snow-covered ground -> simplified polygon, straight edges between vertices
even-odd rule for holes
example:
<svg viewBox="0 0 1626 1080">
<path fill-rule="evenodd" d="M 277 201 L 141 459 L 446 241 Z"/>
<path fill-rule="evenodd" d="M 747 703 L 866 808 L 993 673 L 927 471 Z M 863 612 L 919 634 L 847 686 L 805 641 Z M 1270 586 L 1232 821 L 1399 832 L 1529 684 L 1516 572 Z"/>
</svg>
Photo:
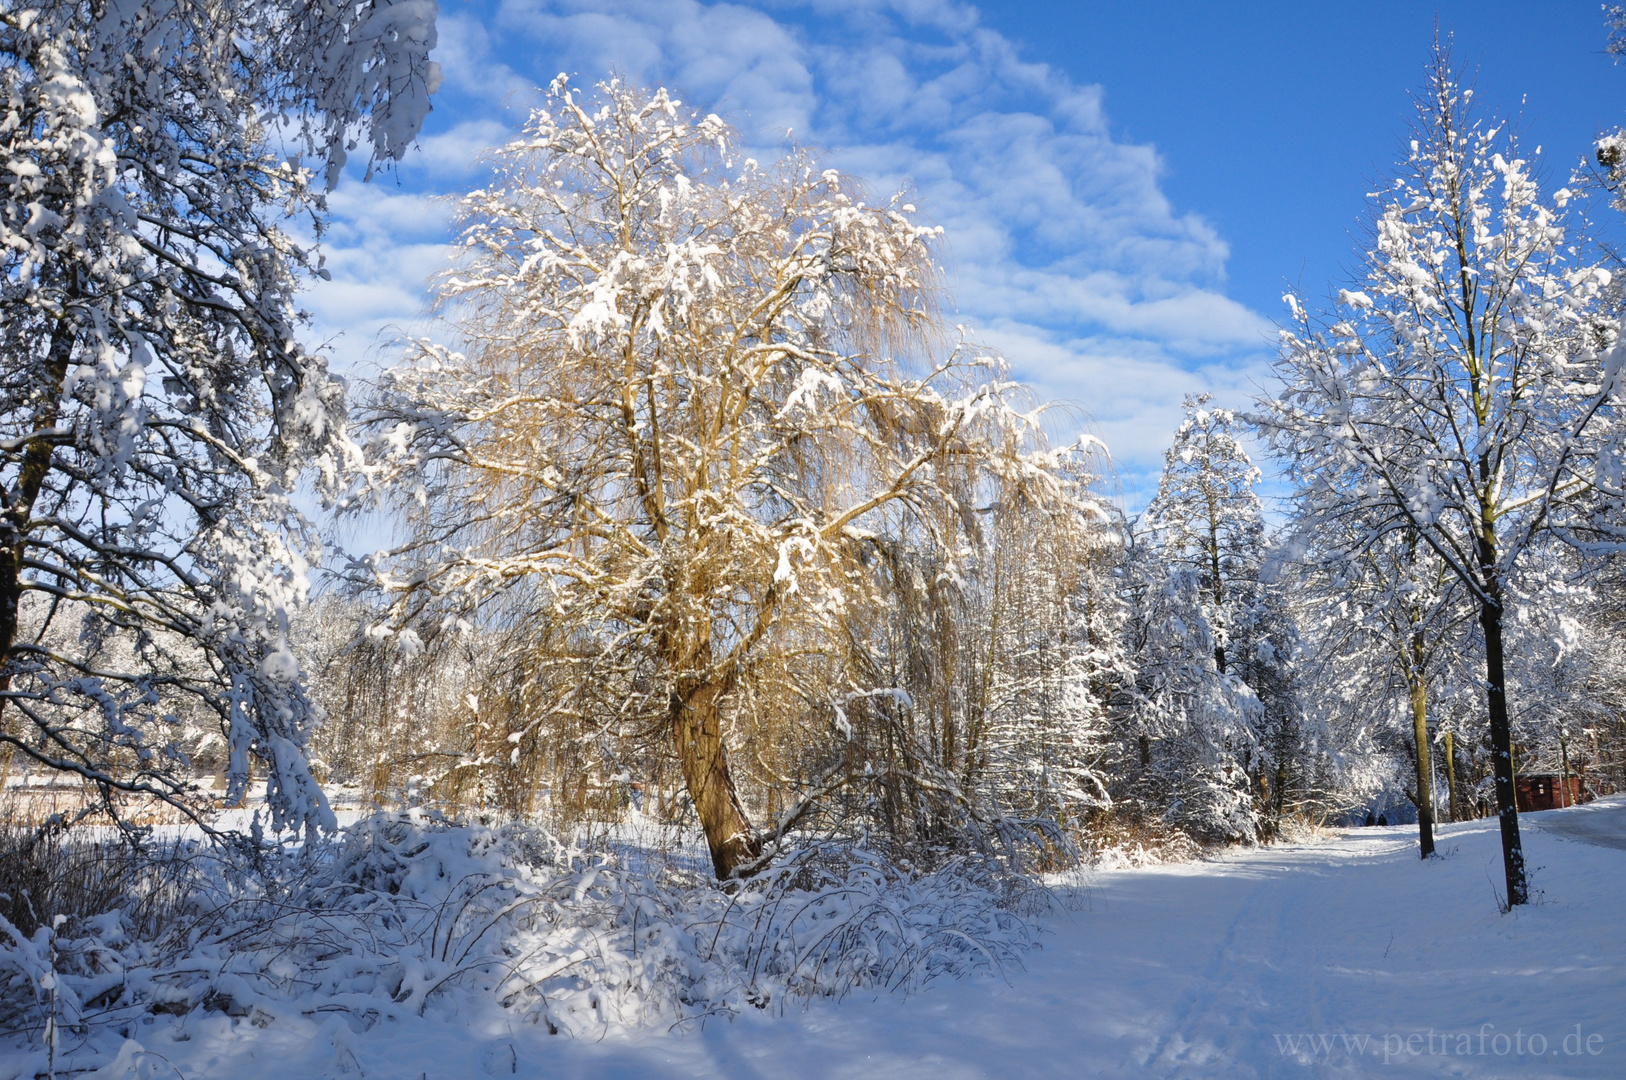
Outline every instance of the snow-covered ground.
<svg viewBox="0 0 1626 1080">
<path fill-rule="evenodd" d="M 1422 863 L 1411 827 L 1351 829 L 1322 844 L 1250 850 L 1208 862 L 1096 873 L 1080 910 L 1050 918 L 1044 946 L 1008 977 L 941 984 L 914 997 L 867 996 L 709 1022 L 687 1032 L 571 1039 L 484 1016 L 382 1024 L 355 1034 L 340 1017 L 279 1020 L 266 1028 L 201 1011 L 131 1032 L 153 1056 L 135 1054 L 92 1075 L 280 1080 L 360 1076 L 409 1080 L 473 1080 L 491 1075 L 628 1078 L 1000 1077 L 1626 1077 L 1626 939 L 1621 921 L 1626 878 L 1626 798 L 1523 818 L 1537 901 L 1503 917 L 1493 895 L 1501 874 L 1495 825 L 1489 821 L 1442 828 L 1441 858 Z"/>
</svg>

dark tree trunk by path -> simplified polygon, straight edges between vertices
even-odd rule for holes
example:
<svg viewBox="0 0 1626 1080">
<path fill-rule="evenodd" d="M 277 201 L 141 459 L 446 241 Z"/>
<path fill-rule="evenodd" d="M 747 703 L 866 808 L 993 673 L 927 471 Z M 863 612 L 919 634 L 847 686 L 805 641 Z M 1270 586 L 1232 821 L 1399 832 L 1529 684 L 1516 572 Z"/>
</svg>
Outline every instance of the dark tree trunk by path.
<svg viewBox="0 0 1626 1080">
<path fill-rule="evenodd" d="M 1528 885 L 1518 821 L 1510 726 L 1505 689 L 1502 608 L 1499 590 L 1486 590 L 1481 603 L 1481 620 L 1486 650 L 1487 693 L 1494 783 L 1501 836 L 1507 889 L 1506 900 L 1509 907 L 1528 902 Z"/>
</svg>

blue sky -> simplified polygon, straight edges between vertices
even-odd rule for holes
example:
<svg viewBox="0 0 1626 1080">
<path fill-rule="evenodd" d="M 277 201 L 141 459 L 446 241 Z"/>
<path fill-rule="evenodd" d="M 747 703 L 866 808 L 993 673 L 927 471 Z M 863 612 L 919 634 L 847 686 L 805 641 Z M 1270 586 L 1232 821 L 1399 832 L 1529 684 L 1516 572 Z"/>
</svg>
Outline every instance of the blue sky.
<svg viewBox="0 0 1626 1080">
<path fill-rule="evenodd" d="M 344 369 L 389 361 L 391 337 L 422 329 L 423 280 L 447 260 L 447 194 L 478 181 L 477 152 L 510 137 L 538 87 L 562 70 L 589 84 L 614 68 L 728 118 L 760 153 L 784 146 L 787 131 L 881 193 L 908 184 L 921 208 L 946 228 L 957 317 L 1006 354 L 1043 396 L 1071 403 L 1060 433 L 1085 424 L 1112 448 L 1126 506 L 1145 505 L 1186 392 L 1205 391 L 1238 408 L 1267 384 L 1271 338 L 1288 283 L 1317 298 L 1354 266 L 1364 194 L 1395 155 L 1427 57 L 1436 11 L 1486 104 L 1520 117 L 1527 147 L 1541 145 L 1551 178 L 1562 181 L 1598 132 L 1626 117 L 1626 75 L 1603 52 L 1607 34 L 1596 2 L 1299 4 L 1194 2 L 965 4 L 951 0 L 767 0 L 753 4 L 692 0 L 452 0 L 442 6 L 438 59 L 447 75 L 421 145 L 392 177 L 340 184 L 326 249 L 334 280 L 311 293 L 308 303 Z"/>
</svg>

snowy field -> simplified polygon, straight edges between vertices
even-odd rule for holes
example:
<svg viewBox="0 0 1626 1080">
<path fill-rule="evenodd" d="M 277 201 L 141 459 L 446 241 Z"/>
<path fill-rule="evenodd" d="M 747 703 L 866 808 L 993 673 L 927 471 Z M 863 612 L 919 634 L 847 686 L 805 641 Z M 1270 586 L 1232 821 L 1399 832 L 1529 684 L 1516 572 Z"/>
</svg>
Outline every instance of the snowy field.
<svg viewBox="0 0 1626 1080">
<path fill-rule="evenodd" d="M 1081 910 L 1049 918 L 1043 947 L 1006 977 L 943 983 L 915 996 L 867 996 L 709 1022 L 695 1030 L 571 1039 L 484 1016 L 383 1024 L 356 1034 L 338 1017 L 280 1019 L 264 1028 L 215 1013 L 155 1017 L 118 1060 L 89 1075 L 109 1078 L 174 1076 L 269 1080 L 351 1077 L 462 1080 L 491 1076 L 616 1078 L 1013 1077 L 1626 1077 L 1626 935 L 1621 934 L 1621 899 L 1626 887 L 1626 798 L 1524 817 L 1537 898 L 1508 917 L 1498 914 L 1492 885 L 1501 880 L 1496 832 L 1491 821 L 1443 827 L 1440 859 L 1420 862 L 1410 827 L 1347 830 L 1322 844 L 1252 850 L 1205 862 L 1093 874 Z M 24 1062 L 0 1058 L 0 1078 L 11 1078 Z"/>
</svg>

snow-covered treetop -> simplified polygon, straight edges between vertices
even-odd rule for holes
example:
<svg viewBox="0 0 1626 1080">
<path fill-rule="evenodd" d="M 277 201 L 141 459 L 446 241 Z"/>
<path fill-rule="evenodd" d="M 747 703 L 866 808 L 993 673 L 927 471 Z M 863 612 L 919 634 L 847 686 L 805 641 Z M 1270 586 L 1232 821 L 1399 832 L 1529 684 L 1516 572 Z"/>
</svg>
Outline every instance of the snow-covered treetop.
<svg viewBox="0 0 1626 1080">
<path fill-rule="evenodd" d="M 1240 425 L 1233 411 L 1211 407 L 1210 394 L 1188 395 L 1183 404 L 1185 415 L 1166 454 L 1158 493 L 1146 512 L 1146 522 L 1170 556 L 1198 561 L 1205 570 L 1213 557 L 1226 562 L 1237 560 L 1256 565 L 1263 553 L 1262 505 L 1256 490 L 1262 475 L 1249 456 L 1239 437 Z"/>
<path fill-rule="evenodd" d="M 1373 538 L 1393 529 L 1418 530 L 1464 581 L 1480 572 L 1476 541 L 1489 527 L 1503 537 L 1485 573 L 1503 578 L 1535 532 L 1582 526 L 1595 496 L 1619 497 L 1618 381 L 1621 359 L 1614 319 L 1603 305 L 1612 276 L 1568 234 L 1568 208 L 1575 196 L 1567 187 L 1543 197 L 1516 140 L 1501 123 L 1474 118 L 1471 91 L 1461 89 L 1442 58 L 1398 176 L 1373 196 L 1374 241 L 1362 290 L 1341 290 L 1335 311 L 1319 320 L 1292 295 L 1278 371 L 1287 386 L 1259 420 L 1296 479 L 1307 508 L 1323 515 L 1355 514 Z"/>
</svg>

